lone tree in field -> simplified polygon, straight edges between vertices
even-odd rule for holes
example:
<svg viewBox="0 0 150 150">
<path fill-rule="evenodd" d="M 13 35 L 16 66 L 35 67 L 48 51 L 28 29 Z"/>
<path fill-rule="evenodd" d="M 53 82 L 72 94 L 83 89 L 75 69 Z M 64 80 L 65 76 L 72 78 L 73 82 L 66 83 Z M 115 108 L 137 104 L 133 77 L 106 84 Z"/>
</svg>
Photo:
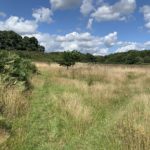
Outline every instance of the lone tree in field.
<svg viewBox="0 0 150 150">
<path fill-rule="evenodd" d="M 75 65 L 76 62 L 79 61 L 80 57 L 80 53 L 78 51 L 74 50 L 75 51 L 66 51 L 63 53 L 62 60 L 58 63 L 62 66 L 66 66 L 67 68 L 67 69 L 71 66 Z"/>
</svg>

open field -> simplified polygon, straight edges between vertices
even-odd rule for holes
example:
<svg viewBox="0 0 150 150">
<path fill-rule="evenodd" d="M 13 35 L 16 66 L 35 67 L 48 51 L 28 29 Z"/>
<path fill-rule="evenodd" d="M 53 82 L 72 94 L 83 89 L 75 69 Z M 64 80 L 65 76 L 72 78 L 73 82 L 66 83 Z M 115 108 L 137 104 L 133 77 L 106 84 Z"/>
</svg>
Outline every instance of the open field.
<svg viewBox="0 0 150 150">
<path fill-rule="evenodd" d="M 10 133 L 10 137 L 0 147 L 1 150 L 149 150 L 150 148 L 150 70 L 149 66 L 130 66 L 104 65 L 78 64 L 68 70 L 55 64 L 36 63 L 40 73 L 32 78 L 31 81 L 33 85 L 33 91 L 28 99 L 28 104 L 20 102 L 20 98 L 16 97 L 17 109 L 12 101 L 6 102 L 8 109 L 8 116 L 11 117 L 11 114 L 19 112 L 15 110 L 25 109 L 26 113 L 20 117 L 17 117 L 12 125 L 12 129 Z"/>
</svg>

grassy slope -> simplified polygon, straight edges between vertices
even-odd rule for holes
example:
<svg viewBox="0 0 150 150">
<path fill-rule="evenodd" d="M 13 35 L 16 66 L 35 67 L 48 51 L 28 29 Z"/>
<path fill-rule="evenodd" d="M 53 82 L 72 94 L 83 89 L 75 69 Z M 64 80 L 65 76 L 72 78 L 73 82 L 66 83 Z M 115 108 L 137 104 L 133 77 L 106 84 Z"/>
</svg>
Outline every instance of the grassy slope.
<svg viewBox="0 0 150 150">
<path fill-rule="evenodd" d="M 149 100 L 150 96 L 150 91 L 149 87 L 150 81 L 150 69 L 140 68 L 128 68 L 100 66 L 87 66 L 79 65 L 76 67 L 69 70 L 53 65 L 50 66 L 38 64 L 39 69 L 41 70 L 41 74 L 33 78 L 34 90 L 30 102 L 31 104 L 27 114 L 21 118 L 19 118 L 13 126 L 13 129 L 11 137 L 7 142 L 3 144 L 1 149 L 16 150 L 61 150 L 59 149 L 72 150 L 80 149 L 83 150 L 102 150 L 106 149 L 113 150 L 126 149 L 148 150 L 150 147 L 150 141 L 149 143 L 150 135 L 149 131 L 150 121 L 150 113 L 149 109 L 150 104 Z"/>
</svg>

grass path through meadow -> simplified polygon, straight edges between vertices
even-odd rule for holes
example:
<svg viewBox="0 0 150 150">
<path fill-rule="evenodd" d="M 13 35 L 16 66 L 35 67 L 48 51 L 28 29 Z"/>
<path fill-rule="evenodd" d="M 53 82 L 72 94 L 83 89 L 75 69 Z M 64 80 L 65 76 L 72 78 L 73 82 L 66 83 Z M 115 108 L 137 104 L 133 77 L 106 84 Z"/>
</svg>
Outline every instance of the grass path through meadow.
<svg viewBox="0 0 150 150">
<path fill-rule="evenodd" d="M 115 129 L 116 125 L 120 119 L 127 110 L 130 103 L 130 99 L 133 95 L 133 91 L 130 91 L 128 83 L 127 83 L 116 89 L 112 86 L 113 93 L 110 98 L 103 90 L 103 95 L 100 95 L 102 99 L 110 100 L 106 102 L 99 103 L 100 98 L 98 94 L 100 91 L 96 94 L 97 98 L 91 93 L 91 89 L 86 82 L 76 79 L 71 79 L 61 74 L 54 74 L 48 71 L 42 71 L 42 73 L 34 77 L 33 81 L 34 87 L 32 95 L 30 99 L 30 106 L 27 114 L 21 118 L 19 118 L 13 126 L 12 136 L 5 145 L 1 149 L 8 150 L 74 150 L 103 150 L 107 149 L 112 150 L 118 150 L 122 148 L 121 143 L 122 142 L 115 137 Z M 96 85 L 90 85 L 95 89 L 100 87 L 100 84 L 107 86 L 108 83 L 101 83 L 101 81 Z M 57 73 L 60 73 L 59 69 Z M 111 88 L 111 85 L 108 86 Z M 111 89 L 108 90 L 111 92 Z"/>
</svg>

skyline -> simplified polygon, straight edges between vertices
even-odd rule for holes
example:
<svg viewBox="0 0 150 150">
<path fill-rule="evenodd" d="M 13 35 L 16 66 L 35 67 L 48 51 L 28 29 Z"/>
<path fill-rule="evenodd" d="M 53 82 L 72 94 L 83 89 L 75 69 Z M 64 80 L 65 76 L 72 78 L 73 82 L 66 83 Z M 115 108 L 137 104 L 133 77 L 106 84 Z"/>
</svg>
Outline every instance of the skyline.
<svg viewBox="0 0 150 150">
<path fill-rule="evenodd" d="M 45 47 L 47 52 L 55 51 L 74 50 L 78 50 L 84 53 L 91 53 L 95 55 L 105 55 L 116 52 L 122 52 L 135 49 L 138 50 L 150 49 L 150 3 L 145 0 L 109 0 L 111 1 L 105 0 L 44 0 L 46 1 L 40 0 L 30 0 L 25 1 L 13 0 L 10 1 L 6 0 L 0 0 L 0 30 L 12 30 L 18 33 L 23 36 L 34 36 L 38 39 L 39 43 Z"/>
</svg>

